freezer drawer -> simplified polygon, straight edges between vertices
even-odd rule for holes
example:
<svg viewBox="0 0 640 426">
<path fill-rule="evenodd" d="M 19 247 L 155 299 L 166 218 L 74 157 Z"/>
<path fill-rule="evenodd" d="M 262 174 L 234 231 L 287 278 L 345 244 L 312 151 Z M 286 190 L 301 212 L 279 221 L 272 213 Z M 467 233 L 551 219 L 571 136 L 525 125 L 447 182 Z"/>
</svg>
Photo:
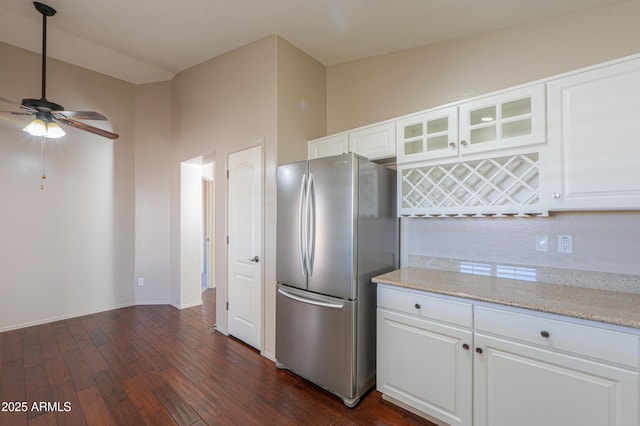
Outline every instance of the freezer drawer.
<svg viewBox="0 0 640 426">
<path fill-rule="evenodd" d="M 291 288 L 286 286 L 278 285 L 276 304 L 276 355 L 278 366 L 286 368 L 342 397 L 346 405 L 356 405 L 360 397 L 353 399 L 356 395 L 355 350 L 355 312 L 356 302 L 324 296 Z"/>
</svg>

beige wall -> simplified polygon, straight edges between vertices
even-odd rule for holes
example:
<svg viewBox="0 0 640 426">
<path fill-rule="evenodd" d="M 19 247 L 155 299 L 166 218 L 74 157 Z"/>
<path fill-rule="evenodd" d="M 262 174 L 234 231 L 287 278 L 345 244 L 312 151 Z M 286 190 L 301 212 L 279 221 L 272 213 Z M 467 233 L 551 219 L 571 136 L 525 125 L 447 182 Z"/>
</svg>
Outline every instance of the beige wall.
<svg viewBox="0 0 640 426">
<path fill-rule="evenodd" d="M 326 68 L 317 61 L 298 49 L 282 38 L 278 38 L 277 51 L 277 121 L 278 143 L 278 165 L 299 161 L 307 159 L 307 141 L 323 136 L 326 131 Z"/>
<path fill-rule="evenodd" d="M 179 305 L 188 305 L 194 303 L 193 296 L 199 297 L 200 282 L 180 282 L 180 277 L 186 273 L 180 270 L 180 248 L 186 237 L 176 232 L 180 227 L 180 163 L 196 158 L 215 158 L 216 228 L 216 266 L 217 300 L 218 304 L 216 324 L 224 332 L 227 328 L 227 313 L 224 307 L 227 297 L 227 260 L 226 256 L 227 202 L 226 174 L 228 154 L 262 143 L 265 162 L 265 206 L 275 206 L 275 172 L 277 152 L 276 137 L 276 37 L 272 36 L 227 53 L 178 74 L 172 82 L 173 140 L 171 166 L 171 249 L 172 289 L 180 288 Z M 268 232 L 265 236 L 264 269 L 266 294 L 275 291 L 275 261 L 273 251 L 266 248 L 275 246 L 272 235 Z M 265 342 L 263 350 L 267 355 L 274 353 L 275 329 L 272 318 L 273 306 L 266 306 L 264 310 L 265 318 Z M 275 229 L 275 210 L 265 207 L 265 230 Z M 199 244 L 192 238 L 190 244 Z"/>
<path fill-rule="evenodd" d="M 171 88 L 171 81 L 135 86 L 135 142 L 135 278 L 144 278 L 144 286 L 135 285 L 135 299 L 137 304 L 165 304 L 174 302 L 171 296 L 170 243 L 170 185 L 172 126 Z"/>
<path fill-rule="evenodd" d="M 224 332 L 227 328 L 227 318 L 224 306 L 227 299 L 227 264 L 226 251 L 227 207 L 226 168 L 229 154 L 262 143 L 265 162 L 264 247 L 263 255 L 264 263 L 263 325 L 264 331 L 262 353 L 272 359 L 275 355 L 275 299 L 276 165 L 306 159 L 306 141 L 325 133 L 325 67 L 278 36 L 270 36 L 200 64 L 177 75 L 171 84 L 172 125 L 173 131 L 170 166 L 171 174 L 171 300 L 177 306 L 192 305 L 199 296 L 200 283 L 195 264 L 187 264 L 179 259 L 186 249 L 185 240 L 193 249 L 199 235 L 179 234 L 180 215 L 186 212 L 180 208 L 180 163 L 215 161 L 216 225 L 216 240 L 217 326 Z M 185 268 L 193 270 L 190 274 Z"/>
<path fill-rule="evenodd" d="M 109 117 L 114 131 L 120 134 L 120 139 L 113 141 L 66 127 L 67 135 L 63 139 L 47 141 L 46 164 L 47 177 L 44 191 L 40 190 L 40 151 L 39 140 L 24 133 L 18 123 L 14 126 L 5 121 L 0 127 L 0 236 L 0 330 L 8 329 L 134 304 L 133 276 L 134 264 L 134 87 L 130 84 L 54 60 L 49 60 L 47 98 L 70 109 L 99 111 Z M 40 56 L 24 50 L 0 43 L 0 96 L 16 100 L 40 97 Z M 9 105 L 1 104 L 0 110 L 10 109 Z"/>
<path fill-rule="evenodd" d="M 327 129 L 329 134 L 376 122 L 554 75 L 600 62 L 640 52 L 640 0 L 631 0 L 614 5 L 484 34 L 393 53 L 331 67 L 327 70 Z"/>
</svg>

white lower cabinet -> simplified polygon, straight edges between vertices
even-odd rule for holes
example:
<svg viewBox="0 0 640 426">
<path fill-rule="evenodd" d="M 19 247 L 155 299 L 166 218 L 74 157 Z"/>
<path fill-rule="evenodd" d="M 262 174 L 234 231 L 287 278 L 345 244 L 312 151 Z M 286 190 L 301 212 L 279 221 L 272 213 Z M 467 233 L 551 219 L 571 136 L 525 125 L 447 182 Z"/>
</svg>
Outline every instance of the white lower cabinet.
<svg viewBox="0 0 640 426">
<path fill-rule="evenodd" d="M 441 312 L 452 321 L 453 314 L 460 313 L 461 323 L 471 323 L 471 305 L 435 298 L 408 291 L 378 287 L 377 338 L 377 389 L 389 397 L 413 407 L 433 419 L 438 419 L 450 425 L 471 425 L 472 403 L 472 330 L 453 324 L 429 319 Z"/>
<path fill-rule="evenodd" d="M 636 426 L 640 424 L 640 337 L 636 330 L 620 328 L 613 330 L 602 324 L 576 320 L 490 304 L 469 301 L 378 284 L 377 389 L 387 396 L 442 424 L 485 426 Z"/>
<path fill-rule="evenodd" d="M 476 355 L 474 362 L 474 426 L 537 426 L 541 425 L 560 426 L 609 426 L 638 425 L 638 372 L 617 367 L 611 365 L 507 340 L 475 333 L 475 347 L 483 352 Z"/>
</svg>

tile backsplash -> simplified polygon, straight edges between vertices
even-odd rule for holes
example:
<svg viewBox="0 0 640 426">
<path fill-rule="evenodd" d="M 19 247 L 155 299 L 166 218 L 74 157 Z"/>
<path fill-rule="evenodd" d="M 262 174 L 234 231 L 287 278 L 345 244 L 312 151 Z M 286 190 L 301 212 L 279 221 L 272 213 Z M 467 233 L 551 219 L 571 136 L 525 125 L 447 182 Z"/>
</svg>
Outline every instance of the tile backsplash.
<svg viewBox="0 0 640 426">
<path fill-rule="evenodd" d="M 513 279 L 525 281 L 534 281 L 548 283 L 568 285 L 580 287 L 640 294 L 640 275 L 570 269 L 540 266 L 509 264 L 498 262 L 482 262 L 470 260 L 414 255 L 408 255 L 408 266 L 430 269 L 442 270 Z"/>
</svg>

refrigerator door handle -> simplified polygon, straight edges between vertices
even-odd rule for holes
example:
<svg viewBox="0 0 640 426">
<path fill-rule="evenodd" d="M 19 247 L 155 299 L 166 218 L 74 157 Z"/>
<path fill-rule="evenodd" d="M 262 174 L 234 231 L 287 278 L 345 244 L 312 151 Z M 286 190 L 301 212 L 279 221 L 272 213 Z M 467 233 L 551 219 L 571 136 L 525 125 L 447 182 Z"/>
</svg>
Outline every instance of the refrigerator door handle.
<svg viewBox="0 0 640 426">
<path fill-rule="evenodd" d="M 306 249 L 306 219 L 303 215 L 305 203 L 305 199 L 307 194 L 306 188 L 307 184 L 307 176 L 305 173 L 301 180 L 300 192 L 299 196 L 298 217 L 298 251 L 301 270 L 302 276 L 307 274 L 305 253 Z"/>
<path fill-rule="evenodd" d="M 344 303 L 335 303 L 325 302 L 309 299 L 294 295 L 279 287 L 278 292 L 279 293 L 288 298 L 304 303 L 316 306 L 324 307 L 334 309 L 344 309 Z"/>
<path fill-rule="evenodd" d="M 315 200 L 314 193 L 315 195 L 313 174 L 309 174 L 307 194 L 307 214 L 306 212 L 307 220 L 307 228 L 308 226 L 307 234 L 306 259 L 306 266 L 307 272 L 310 277 L 313 276 L 313 272 L 315 249 L 316 228 L 315 223 L 316 216 L 315 207 Z"/>
</svg>

